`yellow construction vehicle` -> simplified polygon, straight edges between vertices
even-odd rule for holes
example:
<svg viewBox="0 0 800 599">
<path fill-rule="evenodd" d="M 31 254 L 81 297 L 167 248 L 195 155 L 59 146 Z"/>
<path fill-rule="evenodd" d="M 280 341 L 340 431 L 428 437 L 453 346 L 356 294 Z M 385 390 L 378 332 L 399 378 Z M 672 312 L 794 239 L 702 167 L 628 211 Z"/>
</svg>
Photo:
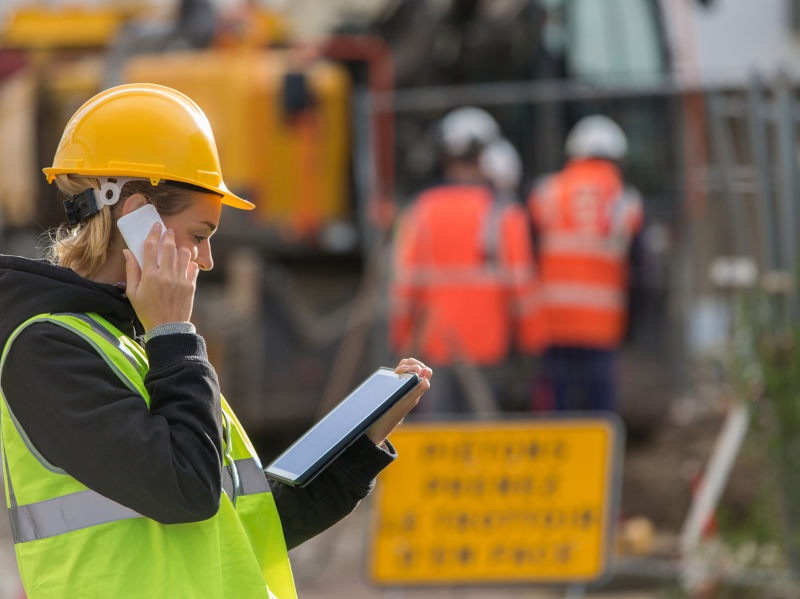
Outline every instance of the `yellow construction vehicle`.
<svg viewBox="0 0 800 599">
<path fill-rule="evenodd" d="M 296 59 L 291 49 L 272 50 L 265 42 L 284 39 L 286 26 L 263 12 L 249 15 L 250 30 L 242 40 L 229 40 L 223 29 L 218 46 L 142 52 L 141 43 L 181 36 L 178 27 L 139 31 L 126 25 L 137 12 L 133 5 L 121 8 L 40 10 L 23 10 L 10 17 L 2 35 L 2 47 L 27 51 L 29 65 L 16 76 L 37 82 L 33 94 L 50 109 L 40 127 L 43 134 L 56 129 L 82 101 L 100 91 L 109 81 L 157 83 L 174 88 L 192 97 L 204 111 L 213 125 L 223 168 L 232 188 L 256 202 L 258 225 L 283 229 L 285 239 L 306 239 L 316 236 L 327 224 L 349 219 L 349 147 L 350 77 L 343 65 L 322 58 Z M 43 142 L 42 153 L 51 149 L 52 138 Z M 35 194 L 29 194 L 27 201 L 36 202 Z M 56 224 L 47 218 L 46 225 Z"/>
</svg>

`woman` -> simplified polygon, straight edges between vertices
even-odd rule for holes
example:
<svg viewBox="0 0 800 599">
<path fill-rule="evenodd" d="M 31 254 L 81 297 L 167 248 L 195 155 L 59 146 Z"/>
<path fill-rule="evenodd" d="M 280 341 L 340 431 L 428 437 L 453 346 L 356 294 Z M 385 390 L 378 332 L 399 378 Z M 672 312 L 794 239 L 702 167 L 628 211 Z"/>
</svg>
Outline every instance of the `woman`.
<svg viewBox="0 0 800 599">
<path fill-rule="evenodd" d="M 402 360 L 397 370 L 418 373 L 422 383 L 304 490 L 267 482 L 247 435 L 220 394 L 216 374 L 207 359 L 204 342 L 190 323 L 197 271 L 213 268 L 209 239 L 218 226 L 222 205 L 253 208 L 225 188 L 209 123 L 198 107 L 181 93 L 160 86 L 137 84 L 110 89 L 87 102 L 68 123 L 47 178 L 73 199 L 64 202 L 72 228 L 60 231 L 52 249 L 52 263 L 0 256 L 0 373 L 4 482 L 20 572 L 29 597 L 297 597 L 286 552 L 346 516 L 371 489 L 375 476 L 396 457 L 386 437 L 429 387 L 430 370 L 414 359 Z M 167 227 L 159 261 L 157 248 L 161 230 L 150 231 L 141 270 L 115 225 L 117 220 L 148 203 L 155 205 Z"/>
</svg>

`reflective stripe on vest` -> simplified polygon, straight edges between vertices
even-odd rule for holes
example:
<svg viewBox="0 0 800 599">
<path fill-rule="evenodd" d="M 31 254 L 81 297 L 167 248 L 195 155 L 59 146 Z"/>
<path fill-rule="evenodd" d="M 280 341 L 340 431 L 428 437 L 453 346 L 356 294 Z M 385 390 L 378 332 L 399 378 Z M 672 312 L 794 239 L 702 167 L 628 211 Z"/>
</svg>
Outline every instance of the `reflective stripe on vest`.
<svg viewBox="0 0 800 599">
<path fill-rule="evenodd" d="M 535 277 L 535 270 L 530 266 L 507 267 L 496 267 L 482 265 L 478 266 L 441 266 L 407 267 L 397 268 L 394 280 L 397 285 L 401 285 L 425 287 L 444 287 L 501 286 L 525 283 Z"/>
<path fill-rule="evenodd" d="M 270 488 L 266 477 L 262 469 L 259 461 L 253 458 L 234 460 L 240 481 L 240 489 L 237 494 L 243 496 L 254 494 L 270 492 Z M 233 501 L 233 478 L 231 466 L 229 465 L 223 469 L 223 489 L 228 497 Z"/>
<path fill-rule="evenodd" d="M 129 362 L 138 370 L 139 365 L 129 348 L 117 338 L 107 329 L 86 314 L 74 313 L 66 313 L 63 315 L 71 316 L 79 319 L 87 323 L 95 333 L 102 336 L 118 349 Z"/>
<path fill-rule="evenodd" d="M 141 518 L 141 514 L 91 490 L 86 490 L 40 502 L 19 506 L 14 499 L 9 514 L 15 544 L 32 541 L 129 518 Z M 268 482 L 257 460 L 250 458 L 235 461 L 241 479 L 239 496 L 269 492 Z M 233 486 L 230 465 L 223 470 L 223 487 L 227 496 L 232 500 L 233 494 Z M 12 480 L 8 476 L 7 481 L 11 497 L 14 498 Z"/>
<path fill-rule="evenodd" d="M 627 294 L 623 291 L 611 287 L 564 283 L 549 283 L 543 288 L 546 301 L 549 305 L 618 311 L 626 308 Z"/>
<path fill-rule="evenodd" d="M 541 236 L 541 251 L 550 255 L 560 254 L 616 261 L 627 259 L 627 252 L 630 242 L 630 237 L 623 235 L 617 235 L 604 238 L 599 238 L 579 233 L 555 231 L 546 231 Z"/>
<path fill-rule="evenodd" d="M 140 514 L 109 499 L 91 490 L 86 490 L 41 502 L 14 507 L 9 507 L 9 515 L 15 544 L 24 543 L 54 536 L 98 525 L 131 518 L 142 518 Z"/>
</svg>

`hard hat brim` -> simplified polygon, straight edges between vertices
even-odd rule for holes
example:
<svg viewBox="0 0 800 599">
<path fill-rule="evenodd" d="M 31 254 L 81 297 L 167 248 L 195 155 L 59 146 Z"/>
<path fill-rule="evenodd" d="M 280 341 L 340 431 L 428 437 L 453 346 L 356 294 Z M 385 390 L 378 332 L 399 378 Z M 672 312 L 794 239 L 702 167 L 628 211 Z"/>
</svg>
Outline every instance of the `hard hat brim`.
<svg viewBox="0 0 800 599">
<path fill-rule="evenodd" d="M 237 209 L 251 210 L 255 208 L 254 204 L 237 196 L 228 190 L 224 183 L 218 186 L 209 185 L 199 181 L 171 175 L 167 176 L 163 173 L 156 173 L 137 170 L 115 168 L 111 169 L 101 169 L 61 168 L 51 167 L 42 169 L 49 183 L 53 182 L 57 174 L 66 174 L 97 177 L 133 177 L 148 178 L 155 184 L 162 180 L 178 181 L 206 189 L 221 196 L 222 203 Z"/>
</svg>

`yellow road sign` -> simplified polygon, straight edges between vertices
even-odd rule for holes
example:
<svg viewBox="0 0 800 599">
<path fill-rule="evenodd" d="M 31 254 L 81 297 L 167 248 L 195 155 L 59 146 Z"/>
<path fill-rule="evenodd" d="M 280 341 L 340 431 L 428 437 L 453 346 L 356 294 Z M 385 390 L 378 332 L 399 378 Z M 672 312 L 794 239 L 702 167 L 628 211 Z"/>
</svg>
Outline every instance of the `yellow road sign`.
<svg viewBox="0 0 800 599">
<path fill-rule="evenodd" d="M 368 572 L 375 584 L 404 586 L 417 585 L 589 582 L 602 578 L 608 569 L 616 492 L 615 478 L 621 432 L 616 420 L 595 418 L 406 424 L 390 437 L 401 457 L 381 474 L 374 494 Z"/>
</svg>

